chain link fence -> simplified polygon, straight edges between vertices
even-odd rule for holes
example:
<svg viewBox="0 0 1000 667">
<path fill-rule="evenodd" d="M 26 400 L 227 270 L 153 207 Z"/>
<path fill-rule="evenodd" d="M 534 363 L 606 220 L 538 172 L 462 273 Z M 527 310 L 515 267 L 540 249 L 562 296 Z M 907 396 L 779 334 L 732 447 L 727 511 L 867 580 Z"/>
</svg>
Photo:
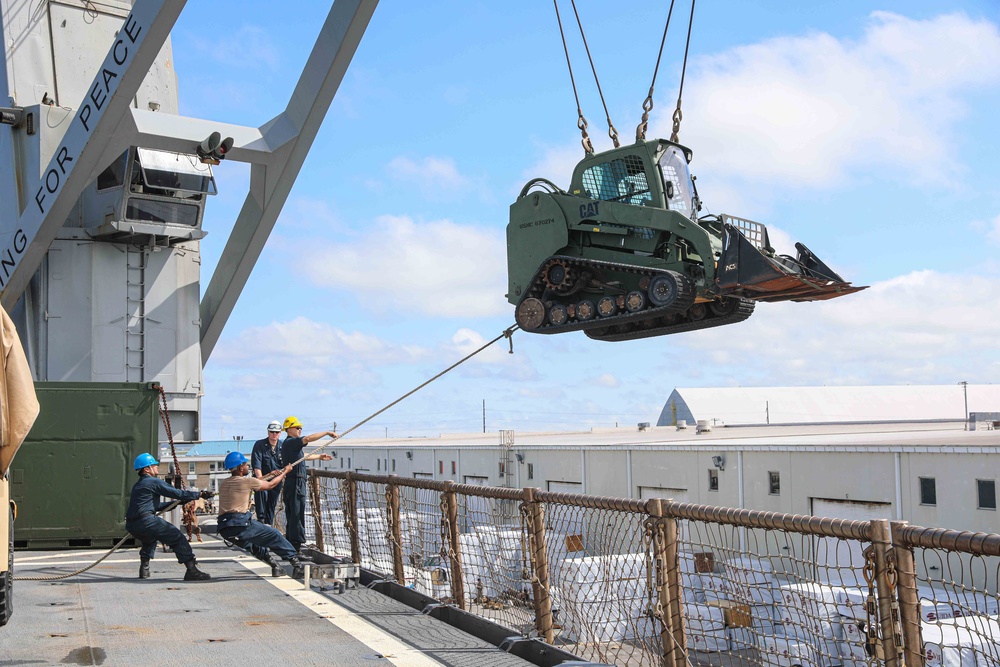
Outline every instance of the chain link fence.
<svg viewBox="0 0 1000 667">
<path fill-rule="evenodd" d="M 911 527 L 902 522 L 842 520 L 686 504 L 657 499 L 637 500 L 458 484 L 432 480 L 311 470 L 308 530 L 317 547 L 332 555 L 349 556 L 380 576 L 504 626 L 514 634 L 537 637 L 589 660 L 618 665 L 654 666 L 871 667 L 990 667 L 1000 664 L 997 582 L 1000 577 L 1000 536 Z"/>
</svg>

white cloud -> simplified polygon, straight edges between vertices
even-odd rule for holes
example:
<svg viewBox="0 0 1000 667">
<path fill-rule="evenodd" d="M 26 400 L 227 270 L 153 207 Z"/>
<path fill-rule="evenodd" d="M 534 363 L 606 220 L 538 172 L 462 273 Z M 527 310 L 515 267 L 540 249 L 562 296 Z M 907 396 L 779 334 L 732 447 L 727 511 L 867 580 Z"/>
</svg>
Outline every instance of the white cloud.
<svg viewBox="0 0 1000 667">
<path fill-rule="evenodd" d="M 426 358 L 429 353 L 423 348 L 390 344 L 376 337 L 357 332 L 346 332 L 329 324 L 315 321 L 301 316 L 292 320 L 247 328 L 240 332 L 235 340 L 220 347 L 212 357 L 225 365 L 236 366 L 248 365 L 266 374 L 275 369 L 282 373 L 295 373 L 303 379 L 323 377 L 331 368 L 381 366 L 418 361 Z M 248 382 L 261 378 L 249 377 Z"/>
<path fill-rule="evenodd" d="M 459 224 L 446 220 L 418 223 L 406 216 L 382 216 L 356 242 L 313 249 L 300 267 L 316 285 L 348 290 L 357 296 L 360 307 L 373 312 L 391 312 L 402 318 L 420 315 L 468 318 L 512 313 L 512 308 L 506 301 L 506 257 L 504 236 L 500 231 Z"/>
<path fill-rule="evenodd" d="M 698 165 L 716 173 L 751 182 L 779 181 L 794 186 L 828 187 L 848 180 L 853 169 L 871 166 L 893 167 L 904 177 L 939 184 L 953 179 L 951 135 L 966 111 L 960 95 L 1000 82 L 1000 71 L 994 65 L 1000 58 L 1000 35 L 995 25 L 956 13 L 920 21 L 884 12 L 875 12 L 859 42 L 840 40 L 823 33 L 778 38 L 742 47 L 696 62 L 684 91 L 685 119 L 681 134 L 682 141 L 695 148 Z M 667 111 L 655 118 L 655 127 L 660 136 L 669 136 L 670 120 Z"/>
<path fill-rule="evenodd" d="M 538 379 L 538 373 L 532 364 L 530 356 L 525 354 L 509 354 L 511 346 L 507 339 L 500 339 L 474 356 L 461 366 L 462 372 L 466 377 L 475 377 L 484 378 L 493 377 L 515 382 L 533 381 Z M 462 328 L 455 333 L 447 345 L 442 346 L 440 357 L 448 363 L 454 363 L 479 349 L 498 335 L 500 331 L 487 337 L 472 329 Z"/>
<path fill-rule="evenodd" d="M 561 188 L 568 188 L 575 166 L 586 156 L 578 141 L 575 145 L 558 147 L 543 147 L 541 159 L 522 172 L 524 182 L 518 184 L 515 193 L 519 191 L 528 180 L 539 177 L 548 179 Z"/>
<path fill-rule="evenodd" d="M 614 374 L 603 374 L 596 379 L 596 384 L 603 387 L 612 388 L 616 388 L 622 384 Z"/>
<path fill-rule="evenodd" d="M 992 244 L 1000 245 L 1000 214 L 987 224 L 986 233 L 987 238 Z"/>
<path fill-rule="evenodd" d="M 691 351 L 682 364 L 692 367 L 710 361 L 708 384 L 731 384 L 737 376 L 741 384 L 784 386 L 818 384 L 936 384 L 962 380 L 992 381 L 1000 370 L 1000 319 L 992 315 L 1000 310 L 1000 281 L 975 275 L 917 271 L 873 285 L 866 291 L 824 302 L 760 304 L 746 323 L 674 337 L 674 343 Z M 673 369 L 683 374 L 687 369 Z"/>
<path fill-rule="evenodd" d="M 443 191 L 455 191 L 467 186 L 469 179 L 458 172 L 454 160 L 450 158 L 426 157 L 420 160 L 415 160 L 401 155 L 392 159 L 388 166 L 392 178 L 413 182 L 426 192 Z"/>
</svg>

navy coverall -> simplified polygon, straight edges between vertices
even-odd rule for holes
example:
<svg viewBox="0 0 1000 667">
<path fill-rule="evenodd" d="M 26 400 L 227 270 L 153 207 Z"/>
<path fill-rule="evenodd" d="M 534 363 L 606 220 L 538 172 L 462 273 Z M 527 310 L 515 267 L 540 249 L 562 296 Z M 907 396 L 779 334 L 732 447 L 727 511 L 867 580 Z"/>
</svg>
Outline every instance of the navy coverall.
<svg viewBox="0 0 1000 667">
<path fill-rule="evenodd" d="M 264 438 L 255 442 L 251 455 L 251 470 L 260 469 L 264 476 L 283 467 L 281 453 L 282 443 L 278 442 L 273 451 L 267 438 Z M 283 481 L 271 490 L 254 492 L 254 502 L 258 521 L 267 525 L 273 525 L 276 508 L 283 484 Z"/>
<path fill-rule="evenodd" d="M 283 499 L 286 516 L 286 536 L 288 540 L 297 551 L 306 541 L 305 532 L 305 519 L 304 515 L 307 492 L 307 473 L 304 461 L 293 467 L 291 471 L 286 475 L 283 491 Z M 284 462 L 291 463 L 301 458 L 306 444 L 301 437 L 284 439 L 281 448 L 281 457 Z"/>
<path fill-rule="evenodd" d="M 157 543 L 162 542 L 174 551 L 178 561 L 183 564 L 192 561 L 195 557 L 188 541 L 179 529 L 156 515 L 156 512 L 164 509 L 169 506 L 170 502 L 160 500 L 160 495 L 186 502 L 198 499 L 200 495 L 198 491 L 183 490 L 177 489 L 157 477 L 144 475 L 133 486 L 126 515 L 126 530 L 143 544 L 139 554 L 143 558 L 154 559 Z"/>
<path fill-rule="evenodd" d="M 260 469 L 265 476 L 269 473 L 281 468 L 281 444 L 280 439 L 272 451 L 268 438 L 264 438 L 255 442 L 251 455 L 251 470 Z M 270 490 L 254 492 L 254 502 L 258 521 L 268 526 L 273 525 L 277 503 L 283 486 L 283 482 Z M 249 551 L 258 558 L 266 559 L 268 554 L 267 546 L 251 545 Z"/>
</svg>

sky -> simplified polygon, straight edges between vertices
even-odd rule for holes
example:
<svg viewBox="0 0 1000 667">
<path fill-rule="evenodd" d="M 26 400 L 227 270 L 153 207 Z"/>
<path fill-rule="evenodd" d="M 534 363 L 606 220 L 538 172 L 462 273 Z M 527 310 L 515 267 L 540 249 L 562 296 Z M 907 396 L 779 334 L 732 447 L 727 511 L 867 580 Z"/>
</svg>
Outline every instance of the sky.
<svg viewBox="0 0 1000 667">
<path fill-rule="evenodd" d="M 870 289 L 827 302 L 760 304 L 747 322 L 716 329 L 621 343 L 594 342 L 579 332 L 547 336 L 516 332 L 511 344 L 501 341 L 353 432 L 360 437 L 427 437 L 444 433 L 591 429 L 654 422 L 674 387 L 862 385 L 993 383 L 1000 373 L 1000 131 L 1000 6 L 992 0 L 808 2 L 719 0 L 697 3 L 684 86 L 680 140 L 694 152 L 692 166 L 706 210 L 762 221 L 780 251 L 802 242 L 849 281 Z M 295 414 L 312 430 L 352 428 L 513 325 L 513 307 L 505 300 L 508 208 L 528 179 L 544 176 L 565 188 L 582 153 L 573 92 L 552 3 L 383 0 L 377 8 L 281 215 L 204 371 L 203 438 L 263 437 L 267 421 Z M 268 1 L 189 3 L 171 34 L 182 114 L 258 127 L 283 110 L 330 4 L 303 0 L 291 11 Z M 578 7 L 610 116 L 623 142 L 632 141 L 652 76 L 669 3 L 579 1 Z M 248 166 L 225 162 L 215 169 L 220 193 L 209 202 L 204 224 L 202 288 L 207 286 L 247 190 Z M 677 2 L 657 80 L 648 137 L 669 137 L 677 97 L 689 4 Z M 581 105 L 597 151 L 611 149 L 604 113 L 569 3 L 560 5 Z"/>
</svg>

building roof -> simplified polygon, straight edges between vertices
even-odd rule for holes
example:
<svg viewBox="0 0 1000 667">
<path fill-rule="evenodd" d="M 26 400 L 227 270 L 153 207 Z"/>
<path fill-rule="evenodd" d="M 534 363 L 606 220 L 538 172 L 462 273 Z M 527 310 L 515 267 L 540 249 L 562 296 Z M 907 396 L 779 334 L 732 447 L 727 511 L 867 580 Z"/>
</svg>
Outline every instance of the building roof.
<svg viewBox="0 0 1000 667">
<path fill-rule="evenodd" d="M 186 458 L 199 457 L 223 457 L 230 452 L 235 451 L 239 451 L 247 455 L 251 453 L 255 440 L 244 440 L 239 441 L 233 440 L 224 440 L 204 441 L 196 444 L 183 452 L 178 449 L 178 456 Z M 161 448 L 169 452 L 169 446 L 161 444 Z"/>
<path fill-rule="evenodd" d="M 864 423 L 943 421 L 966 421 L 966 399 L 969 412 L 1000 412 L 1000 385 L 956 385 L 779 387 L 676 388 L 667 400 L 657 422 L 659 426 L 673 425 L 679 419 L 693 425 L 699 420 L 715 420 L 715 424 L 783 424 Z"/>
</svg>

